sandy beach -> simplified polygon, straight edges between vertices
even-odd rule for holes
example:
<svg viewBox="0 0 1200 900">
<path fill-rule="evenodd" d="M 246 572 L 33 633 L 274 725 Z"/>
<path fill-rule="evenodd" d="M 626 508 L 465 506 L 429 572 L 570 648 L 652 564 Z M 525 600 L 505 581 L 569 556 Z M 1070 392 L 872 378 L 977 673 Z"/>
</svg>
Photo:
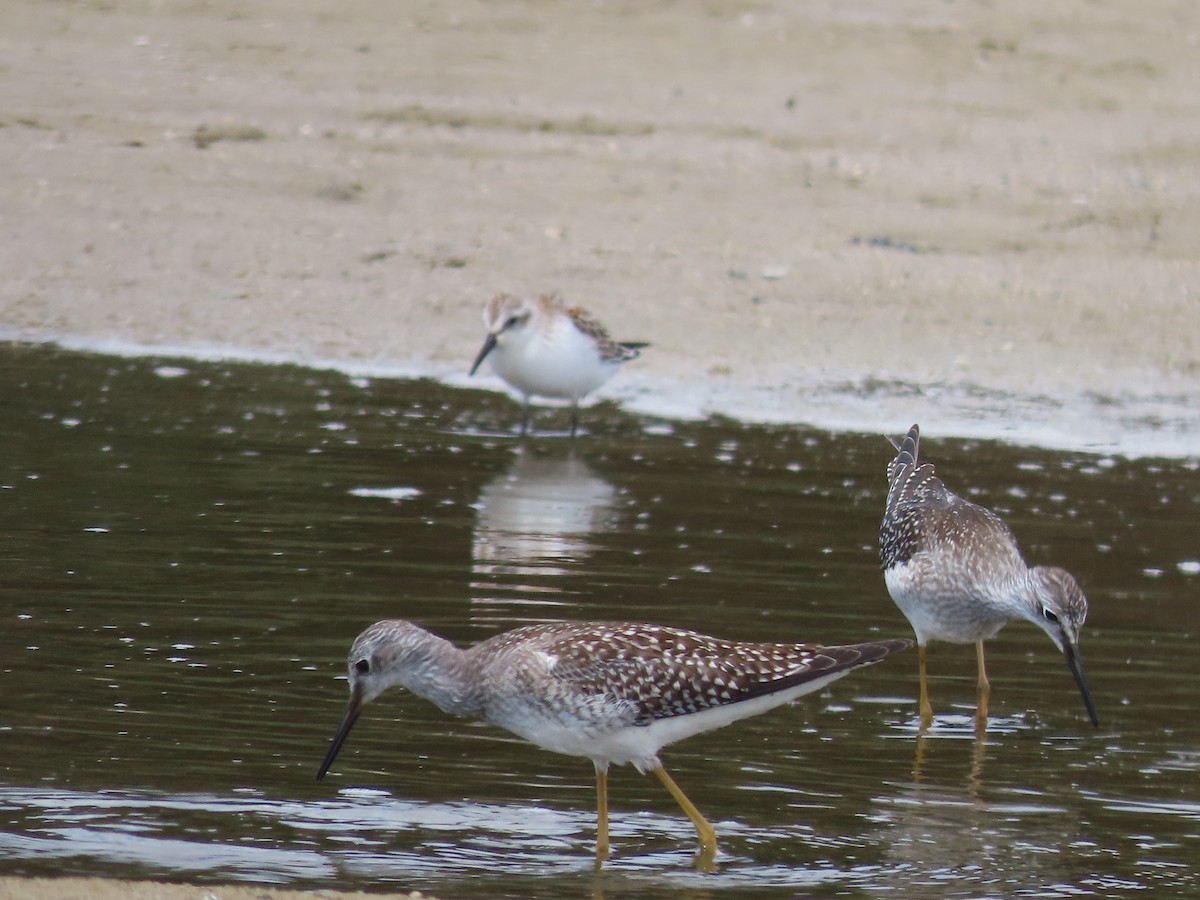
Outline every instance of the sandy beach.
<svg viewBox="0 0 1200 900">
<path fill-rule="evenodd" d="M 778 3 L 738 0 L 686 3 L 452 0 L 395 4 L 371 0 L 49 3 L 9 0 L 0 32 L 0 155 L 7 171 L 0 185 L 0 336 L 90 349 L 289 361 L 379 375 L 431 375 L 453 384 L 498 387 L 495 378 L 465 378 L 482 336 L 480 307 L 495 291 L 557 292 L 588 307 L 619 338 L 654 344 L 605 390 L 632 409 L 671 417 L 713 414 L 896 434 L 918 419 L 930 434 L 988 436 L 1105 453 L 1196 456 L 1200 407 L 1200 7 L 1188 2 L 933 3 L 926 0 Z M 51 882 L 0 884 L 0 897 L 104 896 L 93 886 Z M 199 886 L 146 897 L 287 897 L 289 893 Z M 143 896 L 113 882 L 114 895 Z"/>
<path fill-rule="evenodd" d="M 620 338 L 652 341 L 654 349 L 607 389 L 634 410 L 685 417 L 721 413 L 750 419 L 894 433 L 918 418 L 931 434 L 983 435 L 1109 452 L 1191 455 L 1200 429 L 1200 167 L 1200 11 L 1188 3 L 937 4 L 926 2 L 640 4 L 515 2 L 330 2 L 44 4 L 33 0 L 6 6 L 0 144 L 6 164 L 0 334 L 94 349 L 286 360 L 382 375 L 429 374 L 458 385 L 481 339 L 480 306 L 494 291 L 555 291 L 590 308 Z"/>
<path fill-rule="evenodd" d="M 126 352 L 149 350 L 292 360 L 376 374 L 427 374 L 459 384 L 481 336 L 481 302 L 498 290 L 559 293 L 590 308 L 618 336 L 655 345 L 609 392 L 640 411 L 670 415 L 738 414 L 741 418 L 895 432 L 920 418 L 931 432 L 992 435 L 1053 445 L 1178 455 L 1196 451 L 1200 386 L 1200 202 L 1200 13 L 1188 4 L 1007 4 L 1000 7 L 922 2 L 790 5 L 743 2 L 685 5 L 431 2 L 396 8 L 376 1 L 277 3 L 12 5 L 6 10 L 3 151 L 8 168 L 1 324 L 5 336 Z"/>
</svg>

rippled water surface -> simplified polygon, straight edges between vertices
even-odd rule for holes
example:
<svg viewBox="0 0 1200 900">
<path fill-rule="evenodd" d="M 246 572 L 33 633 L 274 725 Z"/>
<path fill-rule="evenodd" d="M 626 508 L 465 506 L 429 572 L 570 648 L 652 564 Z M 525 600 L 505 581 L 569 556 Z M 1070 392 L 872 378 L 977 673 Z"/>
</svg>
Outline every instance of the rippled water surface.
<svg viewBox="0 0 1200 900">
<path fill-rule="evenodd" d="M 941 439 L 930 421 L 923 449 L 953 488 L 1006 514 L 1032 561 L 1061 563 L 1079 576 L 1093 607 L 1081 644 L 1103 726 L 1092 730 L 1063 659 L 1033 626 L 1014 624 L 989 645 L 992 726 L 985 742 L 973 738 L 974 662 L 972 648 L 933 644 L 930 655 L 936 727 L 924 740 L 915 735 L 916 652 L 899 655 L 784 709 L 666 748 L 663 761 L 721 835 L 718 873 L 693 871 L 694 829 L 656 781 L 623 767 L 610 775 L 614 856 L 599 880 L 593 876 L 594 784 L 590 762 L 540 751 L 490 727 L 449 718 L 421 699 L 397 691 L 370 705 L 324 783 L 314 776 L 346 704 L 345 654 L 356 632 L 378 618 L 404 616 L 464 643 L 534 620 L 613 618 L 675 623 L 734 638 L 842 642 L 910 633 L 882 586 L 875 546 L 890 447 L 881 436 L 640 420 L 603 405 L 585 413 L 586 437 L 565 440 L 566 415 L 546 411 L 535 423 L 546 430 L 522 445 L 511 436 L 518 410 L 503 396 L 291 368 L 97 356 L 11 346 L 0 352 L 5 382 L 0 470 L 3 571 L 0 605 L 0 874 L 60 873 L 428 891 L 451 897 L 1091 896 L 1126 892 L 1155 897 L 1200 895 L 1200 727 L 1197 723 L 1200 474 L 1194 462 L 1109 459 Z"/>
</svg>

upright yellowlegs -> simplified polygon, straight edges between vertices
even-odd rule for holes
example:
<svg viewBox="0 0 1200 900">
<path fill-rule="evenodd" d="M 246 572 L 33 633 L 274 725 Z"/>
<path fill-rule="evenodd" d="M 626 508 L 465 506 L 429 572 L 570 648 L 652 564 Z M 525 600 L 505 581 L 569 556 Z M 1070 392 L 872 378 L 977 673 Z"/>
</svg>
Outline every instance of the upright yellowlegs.
<svg viewBox="0 0 1200 900">
<path fill-rule="evenodd" d="M 610 379 L 622 363 L 636 358 L 646 343 L 614 341 L 603 327 L 581 307 L 567 307 L 561 298 L 554 294 L 528 298 L 499 293 L 486 304 L 484 315 L 487 336 L 469 372 L 471 376 L 488 357 L 494 372 L 523 394 L 521 434 L 528 430 L 530 397 L 535 395 L 571 401 L 571 435 L 577 431 L 579 401 Z"/>
<path fill-rule="evenodd" d="M 984 641 L 996 635 L 1009 620 L 1026 619 L 1039 626 L 1065 655 L 1094 726 L 1098 721 L 1078 648 L 1079 634 L 1087 614 L 1087 602 L 1075 579 L 1061 567 L 1026 566 L 1010 527 L 994 512 L 957 496 L 935 475 L 933 464 L 918 462 L 919 427 L 913 424 L 888 467 L 889 492 L 880 534 L 882 567 L 889 593 L 913 627 L 919 648 L 920 712 L 923 730 L 933 722 L 926 677 L 926 645 L 930 639 L 976 644 L 978 668 L 977 725 L 986 728 L 989 687 L 984 664 Z"/>
<path fill-rule="evenodd" d="M 343 720 L 319 769 L 318 780 L 326 774 L 365 704 L 390 687 L 402 686 L 429 700 L 447 713 L 486 720 L 546 749 L 592 759 L 596 771 L 598 809 L 596 866 L 608 856 L 607 770 L 610 764 L 632 763 L 640 772 L 653 772 L 693 822 L 700 841 L 697 865 L 710 869 L 716 850 L 716 832 L 662 767 L 657 754 L 665 745 L 766 711 L 821 688 L 859 666 L 870 664 L 912 645 L 906 639 L 880 640 L 845 646 L 732 642 L 685 630 L 646 624 L 587 622 L 531 625 L 503 633 L 464 649 L 406 620 L 381 620 L 368 628 L 355 639 L 348 657 L 350 700 Z"/>
</svg>

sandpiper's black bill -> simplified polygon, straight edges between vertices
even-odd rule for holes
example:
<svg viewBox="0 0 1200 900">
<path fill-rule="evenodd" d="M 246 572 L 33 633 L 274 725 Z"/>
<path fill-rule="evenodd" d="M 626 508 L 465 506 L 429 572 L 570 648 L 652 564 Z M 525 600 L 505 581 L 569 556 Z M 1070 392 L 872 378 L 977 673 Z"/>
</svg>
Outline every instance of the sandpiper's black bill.
<svg viewBox="0 0 1200 900">
<path fill-rule="evenodd" d="M 343 719 L 317 774 L 317 780 L 322 780 L 332 765 L 341 747 L 361 712 L 362 702 L 361 694 L 356 690 L 352 695 Z"/>
<path fill-rule="evenodd" d="M 1092 698 L 1087 680 L 1084 671 L 1081 657 L 1077 647 L 1067 640 L 1064 644 L 1064 651 L 1068 665 L 1074 677 L 1079 688 L 1086 706 L 1090 720 L 1094 726 L 1099 727 L 1098 716 Z"/>
<path fill-rule="evenodd" d="M 469 372 L 469 377 L 474 375 L 476 371 L 488 354 L 493 350 L 497 343 L 497 339 L 495 335 L 489 333 L 474 362 Z"/>
</svg>

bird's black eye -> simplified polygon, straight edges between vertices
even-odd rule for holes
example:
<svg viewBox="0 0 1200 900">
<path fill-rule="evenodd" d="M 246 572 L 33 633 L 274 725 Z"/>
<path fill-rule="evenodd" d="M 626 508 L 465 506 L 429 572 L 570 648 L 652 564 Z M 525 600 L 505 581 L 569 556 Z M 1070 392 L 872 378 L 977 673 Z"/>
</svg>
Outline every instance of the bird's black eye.
<svg viewBox="0 0 1200 900">
<path fill-rule="evenodd" d="M 1049 608 L 1043 607 L 1042 612 L 1043 617 L 1048 621 L 1052 623 L 1059 623 L 1059 617 L 1052 611 Z"/>
<path fill-rule="evenodd" d="M 366 659 L 361 659 L 355 663 L 355 669 L 358 674 L 363 675 L 370 673 L 370 662 Z"/>
<path fill-rule="evenodd" d="M 504 328 L 511 328 L 515 326 L 519 323 L 520 319 L 518 315 L 514 315 L 509 317 L 505 324 Z"/>
</svg>

